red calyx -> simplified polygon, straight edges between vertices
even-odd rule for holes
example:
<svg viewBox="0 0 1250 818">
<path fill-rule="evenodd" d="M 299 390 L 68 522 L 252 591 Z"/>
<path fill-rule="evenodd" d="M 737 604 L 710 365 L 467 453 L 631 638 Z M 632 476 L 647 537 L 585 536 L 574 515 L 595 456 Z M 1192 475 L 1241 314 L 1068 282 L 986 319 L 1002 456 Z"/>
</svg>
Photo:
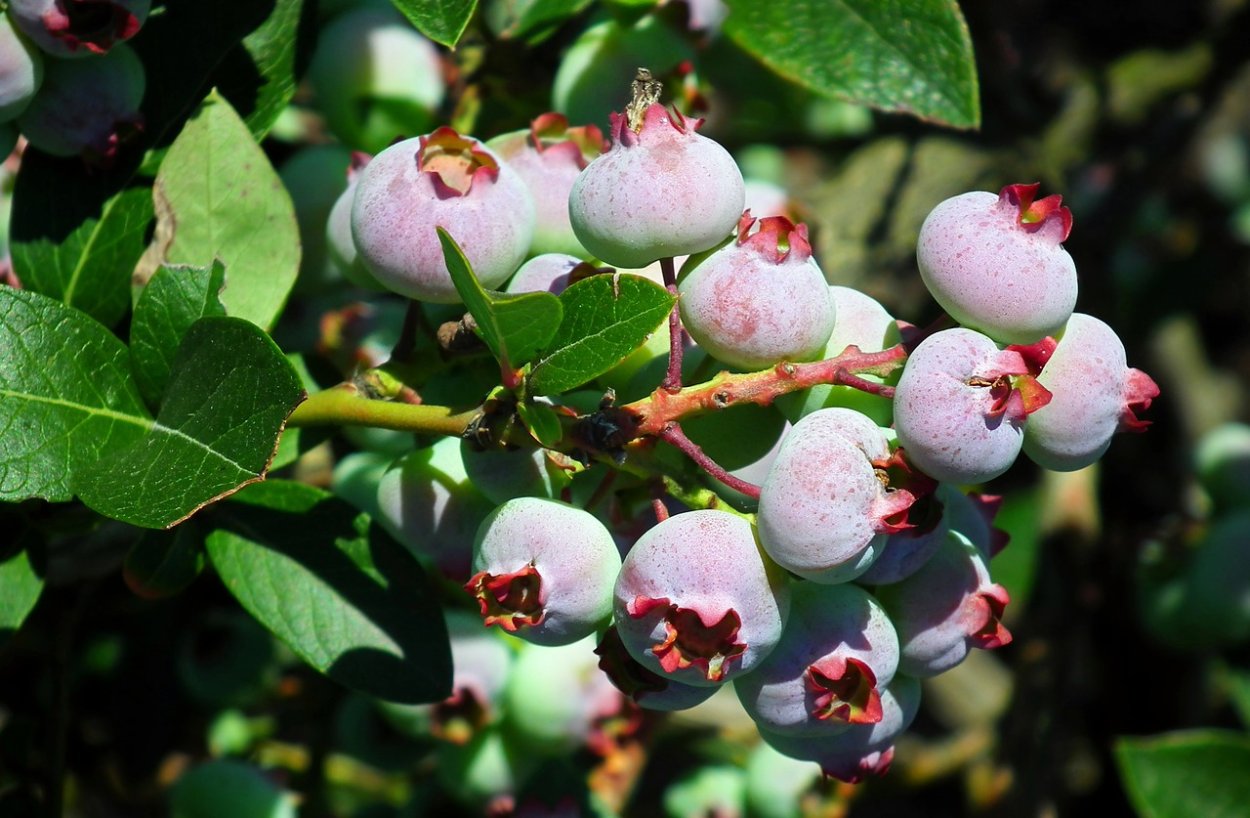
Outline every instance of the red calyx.
<svg viewBox="0 0 1250 818">
<path fill-rule="evenodd" d="M 442 126 L 429 135 L 420 137 L 416 160 L 419 170 L 431 175 L 437 195 L 441 198 L 468 195 L 474 183 L 489 183 L 497 180 L 500 170 L 497 161 L 474 140 L 463 136 L 448 126 Z"/>
<path fill-rule="evenodd" d="M 1002 529 L 993 526 L 993 522 L 1003 502 L 1003 496 L 975 493 L 971 493 L 966 496 L 973 502 L 975 508 L 986 524 L 990 531 L 989 556 L 992 558 L 1002 551 L 1009 543 L 1010 539 L 1009 533 Z"/>
<path fill-rule="evenodd" d="M 496 575 L 483 571 L 475 574 L 463 587 L 478 600 L 481 614 L 485 625 L 498 625 L 509 632 L 515 632 L 522 627 L 539 625 L 545 618 L 544 600 L 541 575 L 532 564 L 512 573 Z"/>
<path fill-rule="evenodd" d="M 973 645 L 983 649 L 996 649 L 1012 642 L 1012 635 L 1001 622 L 1001 617 L 1010 599 L 1006 590 L 1000 585 L 995 584 L 975 595 L 973 604 L 982 623 L 969 635 Z"/>
<path fill-rule="evenodd" d="M 81 47 L 97 54 L 107 53 L 116 43 L 129 39 L 137 33 L 141 25 L 137 17 L 121 5 L 107 0 L 66 0 L 63 4 L 59 3 L 43 15 L 42 21 L 46 31 L 51 35 L 64 43 L 72 52 Z"/>
<path fill-rule="evenodd" d="M 710 623 L 705 621 L 697 611 L 670 603 L 667 598 L 656 599 L 640 596 L 627 606 L 629 615 L 639 619 L 657 608 L 663 608 L 666 631 L 666 639 L 650 648 L 664 670 L 669 673 L 690 667 L 699 668 L 709 682 L 718 682 L 724 679 L 729 661 L 740 660 L 748 645 L 736 639 L 742 622 L 735 610 L 730 609 L 717 621 Z"/>
<path fill-rule="evenodd" d="M 1053 337 L 1047 336 L 1033 344 L 1027 345 L 1012 344 L 1005 349 L 1018 353 L 1023 360 L 1027 368 L 1028 374 L 1036 377 L 1041 373 L 1045 365 L 1049 360 L 1057 347 L 1057 342 Z"/>
<path fill-rule="evenodd" d="M 838 721 L 850 724 L 875 724 L 882 719 L 882 707 L 874 671 L 860 659 L 831 656 L 809 666 L 805 675 L 808 689 L 814 693 L 812 714 L 822 720 Z"/>
<path fill-rule="evenodd" d="M 598 665 L 615 687 L 631 700 L 636 702 L 649 693 L 663 692 L 669 685 L 668 680 L 637 662 L 627 651 L 615 627 L 609 627 L 594 652 L 600 657 Z"/>
<path fill-rule="evenodd" d="M 570 128 L 567 118 L 561 114 L 552 112 L 541 115 L 532 121 L 530 139 L 536 151 L 543 153 L 549 151 L 559 154 L 566 154 L 569 160 L 577 164 L 579 168 L 584 168 L 588 163 L 586 155 L 597 156 L 606 149 L 606 141 L 600 129 L 595 124 Z"/>
<path fill-rule="evenodd" d="M 487 724 L 489 717 L 489 707 L 477 692 L 467 687 L 457 687 L 451 696 L 434 706 L 432 714 L 431 731 L 434 736 L 458 745 L 466 745 L 476 733 Z"/>
<path fill-rule="evenodd" d="M 1058 242 L 1065 241 L 1069 236 L 1072 225 L 1072 216 L 1070 210 L 1062 205 L 1062 195 L 1056 194 L 1035 201 L 1034 198 L 1041 183 L 1007 185 L 1000 192 L 1000 201 L 1005 201 L 1018 209 L 1017 225 L 1030 232 L 1036 232 L 1052 224 L 1057 225 Z"/>
<path fill-rule="evenodd" d="M 1151 421 L 1139 419 L 1137 413 L 1147 410 L 1153 401 L 1160 393 L 1159 387 L 1148 374 L 1138 369 L 1128 369 L 1125 386 L 1125 406 L 1120 416 L 1119 431 L 1142 433 L 1151 425 Z"/>
<path fill-rule="evenodd" d="M 752 216 L 748 208 L 739 220 L 737 231 L 737 245 L 748 246 L 773 263 L 778 264 L 785 262 L 794 254 L 794 260 L 800 262 L 810 258 L 812 249 L 808 236 L 807 226 L 802 223 L 796 224 L 783 216 L 771 216 L 758 219 Z M 755 232 L 751 232 L 753 225 L 757 228 Z"/>
<path fill-rule="evenodd" d="M 654 133 L 658 129 L 670 128 L 678 134 L 692 134 L 704 123 L 701 118 L 687 118 L 674 108 L 670 110 L 657 102 L 648 106 L 644 113 L 642 125 L 637 134 L 630 128 L 627 114 L 614 112 L 610 114 L 610 130 L 613 146 L 631 147 L 641 143 L 649 133 Z"/>
</svg>

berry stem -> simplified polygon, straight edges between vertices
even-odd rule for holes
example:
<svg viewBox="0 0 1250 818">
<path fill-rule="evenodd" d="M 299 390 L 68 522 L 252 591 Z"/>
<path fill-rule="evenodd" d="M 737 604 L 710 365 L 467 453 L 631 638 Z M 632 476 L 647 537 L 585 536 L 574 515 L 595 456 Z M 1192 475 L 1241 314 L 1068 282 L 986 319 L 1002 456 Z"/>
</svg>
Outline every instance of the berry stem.
<svg viewBox="0 0 1250 818">
<path fill-rule="evenodd" d="M 666 391 L 672 393 L 679 391 L 682 385 L 682 362 L 684 349 L 683 334 L 678 306 L 675 302 L 669 316 L 670 351 L 667 372 L 661 388 Z M 669 293 L 677 298 L 678 294 L 674 261 L 672 257 L 664 257 L 660 261 L 664 284 Z"/>
<path fill-rule="evenodd" d="M 684 417 L 723 409 L 743 403 L 770 405 L 777 396 L 822 384 L 844 385 L 892 398 L 893 388 L 870 382 L 858 376 L 868 374 L 884 377 L 902 365 L 908 353 L 901 344 L 880 352 L 864 353 L 852 345 L 836 357 L 821 361 L 797 364 L 782 362 L 770 369 L 754 373 L 734 374 L 723 372 L 709 381 L 673 392 L 661 387 L 648 397 L 620 407 L 621 411 L 633 414 L 639 420 L 634 435 L 661 437 L 671 423 Z"/>
<path fill-rule="evenodd" d="M 682 451 L 711 476 L 723 484 L 757 501 L 760 496 L 760 487 L 740 479 L 731 474 L 710 457 L 694 442 L 687 437 L 678 422 L 673 421 L 661 433 L 659 437 Z"/>
</svg>

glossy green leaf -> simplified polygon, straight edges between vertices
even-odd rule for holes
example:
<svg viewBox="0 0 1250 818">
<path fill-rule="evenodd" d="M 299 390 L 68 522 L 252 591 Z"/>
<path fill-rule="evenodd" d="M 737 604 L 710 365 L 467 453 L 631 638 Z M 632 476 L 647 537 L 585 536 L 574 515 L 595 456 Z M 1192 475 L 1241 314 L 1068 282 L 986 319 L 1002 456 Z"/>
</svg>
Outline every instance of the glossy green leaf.
<svg viewBox="0 0 1250 818">
<path fill-rule="evenodd" d="M 783 77 L 819 92 L 886 111 L 900 112 L 956 127 L 974 128 L 980 125 L 980 107 L 976 68 L 967 26 L 955 0 L 772 0 L 728 0 L 730 11 L 723 30 L 743 48 Z"/>
<path fill-rule="evenodd" d="M 296 65 L 298 36 L 301 17 L 305 6 L 304 0 L 275 0 L 272 11 L 260 26 L 247 35 L 239 46 L 231 50 L 213 75 L 220 92 L 228 99 L 243 118 L 252 134 L 258 139 L 264 136 L 293 97 L 297 86 Z"/>
<path fill-rule="evenodd" d="M 145 531 L 127 553 L 123 567 L 123 578 L 133 592 L 146 599 L 157 599 L 177 594 L 193 582 L 201 572 L 206 561 L 203 545 L 203 532 L 191 521 L 170 531 Z"/>
<path fill-rule="evenodd" d="M 144 288 L 136 303 L 130 329 L 130 354 L 135 380 L 148 405 L 158 405 L 170 378 L 174 357 L 187 330 L 201 317 L 225 315 L 225 310 L 218 297 L 224 278 L 224 268 L 218 260 L 207 267 L 161 267 Z"/>
<path fill-rule="evenodd" d="M 34 150 L 25 153 L 15 186 L 10 238 L 14 270 L 25 288 L 54 298 L 85 312 L 108 326 L 118 322 L 130 306 L 130 278 L 147 244 L 146 231 L 154 213 L 149 187 L 127 179 L 130 173 L 121 167 L 112 172 L 85 173 L 81 160 L 53 158 Z"/>
<path fill-rule="evenodd" d="M 436 42 L 449 47 L 454 47 L 462 36 L 477 7 L 477 0 L 392 0 L 393 4 L 425 35 Z"/>
<path fill-rule="evenodd" d="M 222 506 L 214 519 L 221 528 L 208 536 L 207 548 L 215 569 L 242 606 L 314 668 L 347 687 L 390 701 L 416 704 L 441 700 L 451 693 L 451 659 L 446 627 L 431 582 L 411 553 L 371 523 L 368 516 L 324 491 L 301 484 L 277 480 L 253 485 Z"/>
<path fill-rule="evenodd" d="M 1115 751 L 1123 782 L 1135 809 L 1144 818 L 1243 818 L 1250 803 L 1250 778 L 1245 774 L 1250 768 L 1250 735 L 1214 730 L 1196 730 L 1143 738 L 1120 738 Z"/>
<path fill-rule="evenodd" d="M 531 370 L 530 387 L 534 394 L 551 395 L 576 387 L 609 370 L 645 342 L 669 315 L 675 299 L 666 290 L 648 279 L 631 275 L 597 275 L 582 280 L 567 288 L 560 297 L 565 317 L 547 350 Z"/>
<path fill-rule="evenodd" d="M 274 323 L 294 283 L 299 268 L 300 244 L 292 202 L 274 169 L 230 104 L 214 92 L 209 96 L 185 126 L 164 157 L 153 191 L 158 221 L 157 252 L 164 263 L 207 266 L 219 258 L 226 267 L 226 285 L 221 299 L 230 314 L 268 328 Z"/>
<path fill-rule="evenodd" d="M 0 501 L 40 497 L 54 502 L 72 499 L 71 478 L 76 472 L 137 442 L 152 428 L 152 421 L 132 380 L 128 352 L 125 346 L 101 324 L 56 300 L 32 292 L 0 287 L 0 430 Z"/>
<path fill-rule="evenodd" d="M 11 633 L 18 629 L 37 603 L 44 584 L 42 572 L 31 557 L 32 548 L 37 544 L 37 537 L 29 533 L 23 536 L 16 537 L 9 543 L 0 547 L 0 648 Z"/>
<path fill-rule="evenodd" d="M 561 322 L 562 308 L 560 299 L 547 292 L 511 294 L 488 291 L 482 287 L 457 243 L 441 226 L 436 229 L 443 247 L 445 262 L 453 282 L 467 309 L 476 321 L 479 334 L 495 356 L 504 366 L 518 367 L 528 362 L 552 340 Z"/>
<path fill-rule="evenodd" d="M 517 407 L 520 417 L 535 439 L 545 446 L 554 446 L 562 437 L 562 426 L 558 415 L 554 409 L 548 405 L 537 403 L 520 403 Z"/>
<path fill-rule="evenodd" d="M 73 487 L 85 504 L 107 516 L 145 528 L 165 528 L 180 522 L 200 508 L 264 477 L 286 418 L 305 395 L 296 373 L 269 336 L 249 321 L 227 317 L 201 318 L 184 336 L 156 422 L 141 440 L 76 474 Z"/>
</svg>

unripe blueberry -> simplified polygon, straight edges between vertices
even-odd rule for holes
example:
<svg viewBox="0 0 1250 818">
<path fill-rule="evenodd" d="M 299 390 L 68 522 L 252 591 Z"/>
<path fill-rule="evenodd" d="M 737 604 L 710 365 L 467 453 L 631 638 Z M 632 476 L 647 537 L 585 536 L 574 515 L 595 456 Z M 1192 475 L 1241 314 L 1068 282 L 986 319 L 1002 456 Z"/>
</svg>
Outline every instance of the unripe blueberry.
<svg viewBox="0 0 1250 818">
<path fill-rule="evenodd" d="M 632 701 L 644 709 L 667 712 L 689 709 L 709 699 L 719 688 L 715 686 L 697 686 L 678 682 L 666 676 L 653 672 L 636 660 L 626 649 L 615 626 L 610 626 L 604 633 L 595 652 L 599 657 L 598 665 L 614 686 Z"/>
<path fill-rule="evenodd" d="M 598 657 L 594 654 L 595 640 L 593 635 L 567 645 L 551 647 L 530 644 L 523 646 L 508 680 L 504 695 L 507 723 L 524 742 L 525 746 L 546 754 L 566 754 L 585 747 L 592 739 L 598 721 L 618 712 L 624 703 L 622 695 L 598 667 Z"/>
<path fill-rule="evenodd" d="M 499 725 L 489 727 L 479 733 L 466 745 L 443 743 L 438 746 L 436 772 L 444 791 L 480 815 L 490 814 L 495 805 L 510 804 L 537 769 L 539 757 L 529 751 L 522 741 L 516 739 Z"/>
<path fill-rule="evenodd" d="M 756 669 L 735 681 L 735 689 L 745 709 L 761 728 L 782 735 L 830 736 L 855 725 L 877 723 L 882 717 L 880 691 L 891 683 L 899 662 L 899 640 L 884 608 L 867 592 L 851 583 L 832 586 L 800 581 L 793 589 L 791 612 L 779 644 Z"/>
<path fill-rule="evenodd" d="M 936 301 L 959 323 L 978 330 L 1000 342 L 1027 344 L 1060 332 L 1075 306 L 1078 284 L 1074 262 L 1061 245 L 1071 230 L 1071 215 L 1057 194 L 1034 202 L 1038 185 L 1007 185 L 997 196 L 988 192 L 969 192 L 938 203 L 922 225 L 917 246 L 917 259 L 921 276 Z"/>
<path fill-rule="evenodd" d="M 461 454 L 469 479 L 477 490 L 493 503 L 500 504 L 517 497 L 535 497 L 554 498 L 562 484 L 559 467 L 552 463 L 542 448 L 499 448 L 481 449 L 469 440 L 461 440 Z"/>
<path fill-rule="evenodd" d="M 930 335 L 909 356 L 894 395 L 895 430 L 909 462 L 939 481 L 961 484 L 985 482 L 1007 471 L 1020 452 L 1026 418 L 1048 399 L 1050 394 L 1035 381 L 1025 360 L 1017 350 L 999 350 L 991 338 L 966 328 L 953 328 Z"/>
<path fill-rule="evenodd" d="M 375 156 L 360 174 L 351 213 L 352 235 L 361 261 L 382 284 L 406 297 L 438 303 L 459 303 L 460 299 L 447 270 L 436 227 L 442 226 L 459 244 L 483 287 L 501 286 L 524 259 L 534 228 L 534 205 L 520 177 L 479 142 L 445 127 L 425 136 L 398 142 Z"/>
<path fill-rule="evenodd" d="M 376 154 L 398 137 L 426 132 L 435 124 L 435 114 L 445 95 L 441 58 L 436 46 L 418 32 L 388 3 L 372 3 L 344 12 L 321 30 L 308 72 L 309 81 L 330 130 L 350 147 Z"/>
<path fill-rule="evenodd" d="M 482 629 L 480 617 L 470 611 L 448 610 L 445 614 L 449 633 L 453 668 L 452 693 L 447 699 L 435 704 L 421 706 L 429 709 L 431 731 L 436 737 L 459 744 L 465 744 L 482 729 L 498 720 L 505 687 L 513 668 L 514 653 L 511 647 L 500 638 L 498 632 Z"/>
<path fill-rule="evenodd" d="M 472 559 L 472 543 L 479 525 L 495 506 L 477 491 L 470 482 L 460 453 L 460 440 L 445 437 L 429 447 L 415 451 L 398 461 L 381 479 L 378 486 L 379 521 L 403 544 L 416 554 L 432 561 L 439 570 L 452 580 L 463 581 L 469 578 Z"/>
<path fill-rule="evenodd" d="M 638 66 L 648 66 L 661 78 L 685 61 L 694 58 L 694 50 L 682 34 L 656 14 L 647 14 L 631 26 L 610 19 L 589 27 L 579 35 L 562 57 L 552 87 L 552 107 L 575 122 L 606 123 L 610 113 L 628 102 L 621 80 L 630 76 Z M 610 90 L 621 88 L 621 96 L 614 96 Z"/>
<path fill-rule="evenodd" d="M 143 64 L 128 45 L 118 45 L 105 55 L 86 60 L 54 60 L 46 64 L 43 87 L 18 120 L 20 129 L 34 147 L 56 156 L 82 155 L 89 163 L 106 164 L 114 158 L 121 144 L 138 130 L 142 121 L 139 108 L 144 95 L 146 79 Z"/>
<path fill-rule="evenodd" d="M 240 761 L 230 760 L 214 760 L 201 763 L 184 772 L 170 790 L 170 815 L 174 818 L 212 818 L 216 816 L 229 815 L 239 818 L 296 818 L 296 796 L 281 789 L 256 767 Z"/>
<path fill-rule="evenodd" d="M 507 293 L 548 292 L 557 296 L 569 286 L 571 275 L 577 267 L 584 265 L 589 266 L 578 257 L 562 253 L 546 253 L 527 260 L 509 281 L 505 288 Z"/>
<path fill-rule="evenodd" d="M 10 0 L 8 10 L 16 26 L 47 53 L 58 58 L 85 57 L 107 53 L 116 45 L 134 36 L 142 26 L 150 10 L 150 0 Z"/>
<path fill-rule="evenodd" d="M 623 114 L 612 114 L 612 148 L 586 166 L 573 185 L 569 200 L 570 221 L 577 238 L 586 249 L 607 264 L 629 268 L 643 267 L 661 258 L 700 252 L 711 248 L 728 236 L 743 211 L 744 191 L 742 176 L 730 154 L 721 145 L 695 132 L 702 120 L 688 120 L 675 112 L 671 114 L 660 104 L 655 102 L 647 107 L 636 132 Z"/>
<path fill-rule="evenodd" d="M 668 786 L 663 795 L 665 818 L 745 818 L 745 774 L 739 767 L 723 763 L 714 765 L 704 765 L 696 768 Z"/>
<path fill-rule="evenodd" d="M 919 709 L 921 687 L 918 679 L 899 675 L 881 695 L 882 717 L 876 724 L 854 726 L 833 737 L 785 736 L 761 730 L 761 738 L 778 751 L 792 758 L 818 762 L 824 775 L 849 783 L 858 783 L 869 775 L 884 775 L 893 760 L 895 739 L 910 725 Z"/>
<path fill-rule="evenodd" d="M 961 533 L 977 546 L 988 558 L 991 545 L 991 531 L 989 523 L 979 509 L 980 499 L 973 499 L 950 484 L 940 484 L 933 493 L 920 500 L 918 504 L 932 504 L 931 513 L 936 513 L 937 518 L 917 527 L 891 534 L 880 556 L 866 572 L 858 578 L 860 582 L 870 585 L 882 585 L 901 581 L 921 568 L 943 544 L 951 530 Z"/>
<path fill-rule="evenodd" d="M 316 145 L 302 148 L 283 163 L 277 173 L 291 196 L 300 236 L 301 250 L 299 287 L 309 290 L 323 286 L 336 278 L 327 258 L 326 225 L 332 209 L 344 189 L 348 167 L 352 157 L 350 151 L 339 145 Z"/>
<path fill-rule="evenodd" d="M 835 322 L 832 332 L 819 358 L 827 359 L 838 356 L 850 345 L 855 345 L 863 352 L 877 352 L 897 344 L 901 339 L 897 323 L 880 303 L 855 289 L 841 286 L 828 286 L 834 305 Z M 892 401 L 849 386 L 839 385 L 823 385 L 779 396 L 775 403 L 791 422 L 796 422 L 803 417 L 822 408 L 845 407 L 864 413 L 880 426 L 889 426 L 893 420 Z M 880 382 L 875 376 L 865 375 L 866 380 Z"/>
<path fill-rule="evenodd" d="M 757 220 L 747 210 L 739 221 L 736 240 L 684 266 L 679 284 L 679 303 L 683 324 L 695 341 L 717 359 L 741 369 L 758 369 L 783 361 L 805 361 L 817 357 L 824 349 L 835 323 L 835 307 L 823 274 L 812 258 L 805 224 L 795 225 L 781 215 Z"/>
<path fill-rule="evenodd" d="M 907 490 L 887 490 L 878 471 L 891 456 L 884 432 L 865 416 L 850 409 L 832 408 L 810 414 L 794 426 L 785 439 L 761 490 L 758 517 L 759 535 L 764 548 L 779 565 L 807 579 L 830 584 L 848 581 L 863 573 L 877 557 L 889 533 L 906 525 L 905 516 L 915 497 Z"/>
<path fill-rule="evenodd" d="M 614 619 L 622 641 L 629 653 L 648 670 L 676 681 L 697 686 L 715 685 L 751 671 L 779 641 L 789 606 L 789 587 L 784 574 L 761 552 L 750 523 L 731 513 L 714 510 L 700 510 L 673 515 L 646 532 L 628 552 L 615 587 Z"/>
<path fill-rule="evenodd" d="M 979 549 L 961 534 L 951 531 L 939 550 L 922 567 L 903 581 L 877 588 L 877 597 L 890 616 L 898 635 L 901 648 L 900 672 L 919 677 L 930 677 L 946 671 L 962 662 L 971 648 L 993 649 L 1009 643 L 1012 636 L 1000 621 L 1009 597 L 1003 586 L 992 583 L 985 559 Z"/>
<path fill-rule="evenodd" d="M 16 31 L 7 15 L 0 15 L 0 122 L 7 122 L 19 116 L 26 108 L 39 89 L 43 79 L 43 58 L 41 53 Z"/>
<path fill-rule="evenodd" d="M 806 796 L 819 788 L 822 776 L 819 770 L 810 763 L 784 755 L 762 740 L 751 751 L 746 763 L 746 790 L 745 795 L 750 815 L 756 818 L 799 818 L 804 814 L 802 807 Z"/>
<path fill-rule="evenodd" d="M 325 226 L 325 241 L 327 264 L 339 273 L 346 280 L 358 287 L 371 290 L 382 290 L 386 289 L 368 270 L 359 256 L 352 236 L 351 215 L 359 174 L 373 157 L 360 152 L 354 152 L 346 177 L 346 185 L 330 209 Z"/>
<path fill-rule="evenodd" d="M 1194 453 L 1194 465 L 1198 478 L 1218 509 L 1229 510 L 1244 506 L 1250 509 L 1250 426 L 1240 423 L 1227 423 L 1204 434 L 1197 442 Z"/>
<path fill-rule="evenodd" d="M 607 624 L 612 610 L 612 589 L 622 562 L 614 540 L 601 522 L 588 512 L 556 500 L 524 497 L 506 501 L 483 521 L 474 545 L 474 575 L 464 588 L 477 599 L 485 624 L 496 624 L 523 639 L 541 645 L 566 645 L 584 638 Z"/>
<path fill-rule="evenodd" d="M 560 253 L 584 256 L 588 254 L 575 236 L 569 218 L 569 194 L 575 181 L 587 164 L 601 154 L 606 146 L 602 132 L 593 125 L 570 128 L 567 120 L 562 114 L 548 113 L 535 119 L 530 129 L 501 135 L 488 141 L 487 145 L 520 176 L 534 199 L 536 214 L 535 229 L 529 252 L 533 255 Z"/>
<path fill-rule="evenodd" d="M 1026 455 L 1040 466 L 1057 471 L 1073 471 L 1094 463 L 1106 452 L 1115 433 L 1121 430 L 1143 430 L 1147 424 L 1137 418 L 1136 411 L 1147 408 L 1160 390 L 1145 372 L 1127 367 L 1124 347 L 1115 332 L 1100 319 L 1074 312 L 1057 344 L 1037 379 L 1052 395 L 1050 402 L 1032 414 L 1025 429 L 1023 448 Z"/>
</svg>

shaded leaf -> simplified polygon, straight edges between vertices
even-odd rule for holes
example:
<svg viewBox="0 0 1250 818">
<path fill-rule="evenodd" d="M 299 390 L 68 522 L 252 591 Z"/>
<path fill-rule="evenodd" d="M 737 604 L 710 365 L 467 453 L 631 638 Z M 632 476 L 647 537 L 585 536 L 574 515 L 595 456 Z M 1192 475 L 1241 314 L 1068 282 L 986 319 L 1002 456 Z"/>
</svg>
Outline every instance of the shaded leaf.
<svg viewBox="0 0 1250 818">
<path fill-rule="evenodd" d="M 1137 813 L 1146 818 L 1241 818 L 1250 802 L 1250 779 L 1245 774 L 1250 768 L 1250 735 L 1213 730 L 1195 730 L 1145 738 L 1121 738 L 1116 744 L 1116 755 L 1122 779 Z"/>
<path fill-rule="evenodd" d="M 529 38 L 533 35 L 540 36 L 581 12 L 591 4 L 592 0 L 532 0 L 532 2 L 522 4 L 513 22 L 502 32 L 501 36 L 512 38 Z"/>
<path fill-rule="evenodd" d="M 956 0 L 896 0 L 887 4 L 876 0 L 779 0 L 763 3 L 752 0 L 728 0 L 730 11 L 723 28 L 734 41 L 780 75 L 816 91 L 887 111 L 901 112 L 961 128 L 977 127 L 980 123 L 979 92 L 970 36 Z"/>
<path fill-rule="evenodd" d="M 563 433 L 559 417 L 555 410 L 548 405 L 537 403 L 520 403 L 517 407 L 519 415 L 526 427 L 541 444 L 548 447 L 554 446 L 561 438 Z"/>
<path fill-rule="evenodd" d="M 104 515 L 142 527 L 163 528 L 176 524 L 204 506 L 264 477 L 286 419 L 304 395 L 296 373 L 275 344 L 261 329 L 242 319 L 223 317 L 201 318 L 186 334 L 176 356 L 172 376 L 155 423 L 141 440 L 76 474 L 73 487 L 84 503 Z"/>
<path fill-rule="evenodd" d="M 118 168 L 111 172 L 85 173 L 81 159 L 58 159 L 33 150 L 25 152 L 15 186 L 10 238 L 14 270 L 24 288 L 52 297 L 81 310 L 109 326 L 119 321 L 130 306 L 130 277 L 146 246 L 146 231 L 153 215 L 150 189 L 144 184 L 128 180 L 131 169 Z"/>
<path fill-rule="evenodd" d="M 209 267 L 162 267 L 143 289 L 136 303 L 130 330 L 130 352 L 135 381 L 148 405 L 158 405 L 170 378 L 174 357 L 184 334 L 200 317 L 225 315 L 225 310 L 218 297 L 224 278 L 224 266 L 215 260 Z"/>
<path fill-rule="evenodd" d="M 221 299 L 230 314 L 268 328 L 274 323 L 294 283 L 299 268 L 300 244 L 292 202 L 280 179 L 238 115 L 222 97 L 214 92 L 207 97 L 166 153 L 153 190 L 159 224 L 157 254 L 164 263 L 207 266 L 219 258 L 226 266 L 226 286 Z"/>
<path fill-rule="evenodd" d="M 531 370 L 529 382 L 534 394 L 551 395 L 576 387 L 609 370 L 645 342 L 668 316 L 675 298 L 656 283 L 637 275 L 592 275 L 567 288 L 560 296 L 565 317 L 548 349 Z"/>
<path fill-rule="evenodd" d="M 511 294 L 488 291 L 483 288 L 473 272 L 467 259 L 455 241 L 441 226 L 436 229 L 443 247 L 445 261 L 455 287 L 477 324 L 478 333 L 501 364 L 511 368 L 519 367 L 530 360 L 552 340 L 561 322 L 562 308 L 560 299 L 547 292 Z"/>
<path fill-rule="evenodd" d="M 205 564 L 203 534 L 194 523 L 189 522 L 170 531 L 147 531 L 142 534 L 127 553 L 123 567 L 123 578 L 133 592 L 146 599 L 158 599 L 179 593 L 198 577 Z"/>
<path fill-rule="evenodd" d="M 247 610 L 314 668 L 347 687 L 388 701 L 422 703 L 441 700 L 451 693 L 451 661 L 447 632 L 433 586 L 413 555 L 370 522 L 369 516 L 325 492 L 302 484 L 278 480 L 252 485 L 220 509 L 214 520 L 221 527 L 206 539 L 211 561 L 229 590 Z"/>
<path fill-rule="evenodd" d="M 31 557 L 32 550 L 39 545 L 37 536 L 28 531 L 0 549 L 0 648 L 11 633 L 18 629 L 37 603 L 44 584 L 42 572 Z"/>
<path fill-rule="evenodd" d="M 276 0 L 272 11 L 262 24 L 246 36 L 240 45 L 233 49 L 214 73 L 214 80 L 220 91 L 241 114 L 249 129 L 258 140 L 264 136 L 293 97 L 297 86 L 296 65 L 298 33 L 305 5 L 304 0 Z"/>
<path fill-rule="evenodd" d="M 131 378 L 128 350 L 114 335 L 87 315 L 50 298 L 32 292 L 0 288 L 0 501 L 40 497 L 54 502 L 72 499 L 71 478 L 81 469 L 127 448 L 145 435 L 153 423 Z"/>
<path fill-rule="evenodd" d="M 438 43 L 450 47 L 454 47 L 464 32 L 477 6 L 477 0 L 392 0 L 393 5 L 426 36 Z"/>
</svg>

